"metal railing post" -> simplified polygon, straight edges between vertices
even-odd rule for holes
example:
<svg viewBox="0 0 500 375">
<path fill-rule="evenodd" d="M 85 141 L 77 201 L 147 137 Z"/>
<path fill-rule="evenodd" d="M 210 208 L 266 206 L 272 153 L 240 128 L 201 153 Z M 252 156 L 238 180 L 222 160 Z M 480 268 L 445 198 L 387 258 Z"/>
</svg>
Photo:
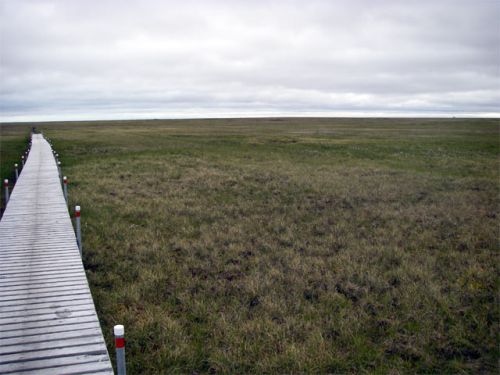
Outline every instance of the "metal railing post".
<svg viewBox="0 0 500 375">
<path fill-rule="evenodd" d="M 59 161 L 57 161 L 57 164 L 58 172 L 61 185 L 63 183 L 61 167 L 61 162 Z"/>
<path fill-rule="evenodd" d="M 68 181 L 66 176 L 63 176 L 63 187 L 64 197 L 67 203 L 68 203 L 68 191 L 67 187 Z"/>
<path fill-rule="evenodd" d="M 22 155 L 21 158 L 22 164 L 22 168 L 24 168 L 25 160 L 24 159 L 24 155 Z"/>
<path fill-rule="evenodd" d="M 123 325 L 115 325 L 114 328 L 115 341 L 116 353 L 116 363 L 117 375 L 126 375 L 125 351 L 124 327 Z"/>
<path fill-rule="evenodd" d="M 9 192 L 8 179 L 6 179 L 4 180 L 5 196 L 5 206 L 6 206 L 9 200 Z"/>
<path fill-rule="evenodd" d="M 15 170 L 15 177 L 16 183 L 19 177 L 18 164 L 16 163 L 14 164 Z"/>
<path fill-rule="evenodd" d="M 76 230 L 77 242 L 80 254 L 82 257 L 82 244 L 81 231 L 80 212 L 80 206 L 75 206 L 75 212 Z"/>
</svg>

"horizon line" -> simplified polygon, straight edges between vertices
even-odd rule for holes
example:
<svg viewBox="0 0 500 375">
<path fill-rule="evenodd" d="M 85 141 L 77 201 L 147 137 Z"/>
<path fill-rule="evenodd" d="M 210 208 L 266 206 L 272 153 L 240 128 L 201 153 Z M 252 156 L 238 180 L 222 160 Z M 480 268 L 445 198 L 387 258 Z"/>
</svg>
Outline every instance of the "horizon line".
<svg viewBox="0 0 500 375">
<path fill-rule="evenodd" d="M 387 113 L 337 114 L 304 113 L 300 114 L 240 114 L 220 114 L 193 116 L 185 115 L 155 116 L 151 114 L 148 116 L 105 116 L 99 117 L 71 116 L 60 118 L 45 115 L 39 116 L 15 116 L 4 119 L 0 118 L 0 124 L 46 123 L 77 122 L 102 122 L 125 121 L 156 121 L 179 120 L 207 120 L 230 119 L 263 119 L 296 118 L 323 119 L 349 118 L 372 119 L 411 119 L 415 118 L 430 119 L 500 119 L 500 113 L 492 112 L 494 113 L 465 113 L 457 114 L 447 113 L 423 114 L 411 113 L 405 114 L 397 113 L 395 114 Z"/>
</svg>

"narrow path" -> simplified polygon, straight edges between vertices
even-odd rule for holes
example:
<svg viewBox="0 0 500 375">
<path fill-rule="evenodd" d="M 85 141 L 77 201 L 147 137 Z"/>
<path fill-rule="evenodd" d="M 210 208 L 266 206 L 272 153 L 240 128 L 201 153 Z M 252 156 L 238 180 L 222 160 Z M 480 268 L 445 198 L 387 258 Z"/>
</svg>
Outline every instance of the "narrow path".
<svg viewBox="0 0 500 375">
<path fill-rule="evenodd" d="M 57 167 L 49 144 L 42 135 L 34 134 L 32 140 L 32 146 L 27 162 L 13 190 L 0 224 L 0 374 L 20 373 L 25 374 L 56 374 L 113 373 L 111 365 L 77 245 L 75 236 L 60 183 Z"/>
</svg>

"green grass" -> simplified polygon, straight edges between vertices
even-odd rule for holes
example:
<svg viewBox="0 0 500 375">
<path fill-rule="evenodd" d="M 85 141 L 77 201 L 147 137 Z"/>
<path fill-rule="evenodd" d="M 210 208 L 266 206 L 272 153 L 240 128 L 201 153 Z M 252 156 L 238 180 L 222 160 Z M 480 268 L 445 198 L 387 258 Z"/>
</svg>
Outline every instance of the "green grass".
<svg viewBox="0 0 500 375">
<path fill-rule="evenodd" d="M 85 267 L 108 344 L 112 350 L 112 325 L 120 323 L 126 326 L 128 370 L 132 373 L 490 373 L 498 372 L 499 314 L 498 306 L 499 170 L 499 120 L 441 119 L 242 119 L 230 120 L 127 121 L 37 124 L 52 140 L 62 159 L 63 170 L 70 180 L 70 201 L 82 206 Z M 14 146 L 25 134 L 15 125 L 3 125 L 3 134 L 19 134 L 8 141 Z M 15 150 L 6 141 L 1 137 L 2 150 Z M 2 152 L 2 177 L 4 160 L 14 160 Z"/>
<path fill-rule="evenodd" d="M 21 157 L 26 150 L 28 145 L 31 127 L 27 125 L 6 126 L 0 123 L 0 174 L 2 186 L 0 194 L 0 217 L 3 212 L 5 204 L 4 190 L 3 183 L 4 179 L 9 179 L 9 189 L 12 189 L 15 182 L 15 171 L 14 164 L 18 164 L 19 172 L 22 166 Z"/>
</svg>

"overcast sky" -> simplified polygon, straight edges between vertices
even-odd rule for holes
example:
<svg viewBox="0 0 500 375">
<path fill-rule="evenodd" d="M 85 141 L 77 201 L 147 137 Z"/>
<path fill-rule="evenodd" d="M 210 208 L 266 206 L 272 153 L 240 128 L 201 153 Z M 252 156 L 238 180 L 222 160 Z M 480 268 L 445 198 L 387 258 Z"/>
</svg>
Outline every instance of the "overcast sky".
<svg viewBox="0 0 500 375">
<path fill-rule="evenodd" d="M 500 116 L 500 0 L 362 1 L 306 0 L 261 1 L 257 0 L 151 1 L 62 0 L 58 1 L 0 0 L 0 121 L 135 118 L 158 118 L 283 115 L 354 116 L 413 115 Z"/>
</svg>

